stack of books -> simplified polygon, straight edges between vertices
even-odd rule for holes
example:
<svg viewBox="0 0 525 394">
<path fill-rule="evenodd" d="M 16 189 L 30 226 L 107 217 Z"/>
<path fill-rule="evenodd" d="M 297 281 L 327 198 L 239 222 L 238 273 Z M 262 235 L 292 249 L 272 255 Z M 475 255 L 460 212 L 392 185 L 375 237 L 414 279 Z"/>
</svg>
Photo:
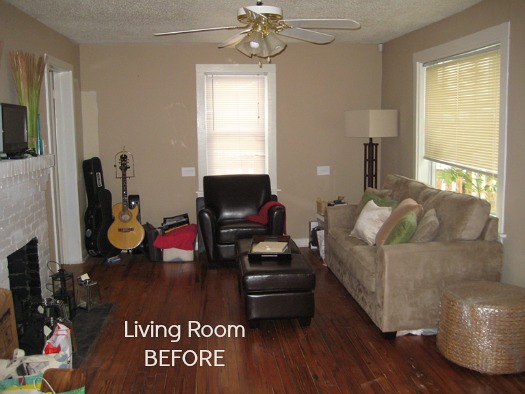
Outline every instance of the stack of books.
<svg viewBox="0 0 525 394">
<path fill-rule="evenodd" d="M 184 214 L 163 218 L 162 226 L 161 226 L 164 233 L 167 233 L 173 230 L 184 226 L 189 225 L 189 218 L 187 213 L 184 213 Z"/>
</svg>

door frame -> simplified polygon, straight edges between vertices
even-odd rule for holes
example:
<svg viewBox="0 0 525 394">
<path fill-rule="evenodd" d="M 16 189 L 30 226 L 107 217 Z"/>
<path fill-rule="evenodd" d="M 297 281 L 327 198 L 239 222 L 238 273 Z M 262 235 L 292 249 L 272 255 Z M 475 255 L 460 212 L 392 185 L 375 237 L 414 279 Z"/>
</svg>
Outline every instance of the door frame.
<svg viewBox="0 0 525 394">
<path fill-rule="evenodd" d="M 53 240 L 56 258 L 59 264 L 78 264 L 83 263 L 82 242 L 79 199 L 75 117 L 73 69 L 72 65 L 46 54 L 45 87 L 47 120 L 47 145 L 43 154 L 55 155 L 55 164 L 51 172 L 51 179 L 50 186 Z"/>
</svg>

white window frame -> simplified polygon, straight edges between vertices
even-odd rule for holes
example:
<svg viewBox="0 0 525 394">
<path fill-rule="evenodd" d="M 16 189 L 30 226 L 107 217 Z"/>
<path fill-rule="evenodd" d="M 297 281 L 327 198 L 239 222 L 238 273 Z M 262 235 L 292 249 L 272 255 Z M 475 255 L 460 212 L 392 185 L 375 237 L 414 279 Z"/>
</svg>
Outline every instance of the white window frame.
<svg viewBox="0 0 525 394">
<path fill-rule="evenodd" d="M 501 24 L 444 44 L 415 53 L 413 57 L 414 69 L 415 103 L 415 114 L 416 168 L 416 179 L 434 185 L 434 174 L 431 162 L 423 158 L 425 145 L 424 134 L 424 120 L 423 112 L 425 107 L 424 74 L 425 76 L 424 64 L 475 50 L 492 45 L 499 44 L 501 53 L 501 65 L 499 139 L 498 168 L 497 215 L 499 219 L 500 233 L 504 233 L 504 206 L 506 185 L 507 127 L 508 62 L 509 50 L 510 22 Z"/>
<path fill-rule="evenodd" d="M 203 186 L 203 177 L 207 175 L 206 127 L 206 101 L 205 86 L 206 75 L 211 74 L 235 75 L 248 74 L 264 74 L 267 78 L 267 107 L 268 113 L 266 133 L 266 170 L 270 177 L 272 188 L 272 193 L 276 194 L 278 190 L 277 185 L 277 158 L 276 135 L 276 66 L 272 64 L 265 65 L 261 67 L 257 65 L 225 64 L 196 64 L 197 113 L 198 156 L 198 169 L 199 185 L 198 196 L 202 196 Z"/>
</svg>

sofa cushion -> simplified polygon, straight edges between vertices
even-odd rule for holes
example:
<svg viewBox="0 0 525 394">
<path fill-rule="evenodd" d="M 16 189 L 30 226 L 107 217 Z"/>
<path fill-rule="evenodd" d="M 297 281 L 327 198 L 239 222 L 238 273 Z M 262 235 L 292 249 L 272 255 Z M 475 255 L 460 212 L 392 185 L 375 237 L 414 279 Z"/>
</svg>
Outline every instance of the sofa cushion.
<svg viewBox="0 0 525 394">
<path fill-rule="evenodd" d="M 223 220 L 217 224 L 217 243 L 222 244 L 234 244 L 237 239 L 246 238 L 250 238 L 254 235 L 267 235 L 268 231 L 267 226 L 262 224 L 241 219 L 236 220 L 232 219 L 228 220 Z"/>
<path fill-rule="evenodd" d="M 351 237 L 349 234 L 348 229 L 344 228 L 332 228 L 329 235 L 336 241 L 338 247 L 344 251 L 343 253 L 346 253 L 347 249 L 357 245 L 367 245 L 367 243 L 359 238 Z"/>
<path fill-rule="evenodd" d="M 350 235 L 361 239 L 365 241 L 370 245 L 374 245 L 375 243 L 376 235 L 380 228 L 390 215 L 392 211 L 392 207 L 380 207 L 371 199 L 362 210 L 358 218 L 355 226 Z"/>
<path fill-rule="evenodd" d="M 367 245 L 367 243 L 361 239 L 350 236 L 347 229 L 343 228 L 334 228 L 330 229 L 326 243 L 335 246 L 329 251 L 336 256 L 338 260 L 342 261 L 346 259 L 349 253 L 349 250 L 356 246 L 363 245 Z"/>
<path fill-rule="evenodd" d="M 418 224 L 417 228 L 413 236 L 410 241 L 411 242 L 421 243 L 422 242 L 430 242 L 434 240 L 438 232 L 439 228 L 439 221 L 436 215 L 436 211 L 432 208 L 426 212 Z"/>
<path fill-rule="evenodd" d="M 422 191 L 429 187 L 425 183 L 408 178 L 398 175 L 389 174 L 385 178 L 383 188 L 392 190 L 391 197 L 396 200 L 401 201 L 407 198 L 411 198 L 421 203 L 419 197 Z"/>
<path fill-rule="evenodd" d="M 470 195 L 448 191 L 444 191 L 428 188 L 421 193 L 421 203 L 425 210 L 435 209 L 440 224 L 438 233 L 435 239 L 437 241 L 470 240 L 474 240 L 479 238 L 490 215 L 490 204 L 486 201 Z"/>
<path fill-rule="evenodd" d="M 379 230 L 376 235 L 375 243 L 379 246 L 384 244 L 385 242 L 393 232 L 395 229 L 395 235 L 392 235 L 392 239 L 397 239 L 399 240 L 407 238 L 406 231 L 410 232 L 411 224 L 410 218 L 403 218 L 410 212 L 414 212 L 416 220 L 416 227 L 417 225 L 417 220 L 421 215 L 423 211 L 423 207 L 410 197 L 400 202 L 398 206 L 394 208 L 391 214 L 387 219 Z M 397 244 L 402 242 L 393 242 Z M 413 235 L 413 230 L 410 235 Z"/>
</svg>

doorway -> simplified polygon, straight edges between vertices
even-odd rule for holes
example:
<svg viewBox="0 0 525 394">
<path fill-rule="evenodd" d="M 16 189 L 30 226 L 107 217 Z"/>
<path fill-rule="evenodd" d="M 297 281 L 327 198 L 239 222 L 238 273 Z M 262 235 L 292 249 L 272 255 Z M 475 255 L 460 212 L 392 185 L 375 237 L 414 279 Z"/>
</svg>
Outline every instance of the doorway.
<svg viewBox="0 0 525 394">
<path fill-rule="evenodd" d="M 82 243 L 78 183 L 78 171 L 76 147 L 73 84 L 73 66 L 50 56 L 46 56 L 45 88 L 48 126 L 47 133 L 47 145 L 43 153 L 55 155 L 55 165 L 52 169 L 50 187 L 52 219 L 52 233 L 50 239 L 53 244 L 57 261 L 61 264 L 78 264 L 82 262 Z"/>
</svg>

